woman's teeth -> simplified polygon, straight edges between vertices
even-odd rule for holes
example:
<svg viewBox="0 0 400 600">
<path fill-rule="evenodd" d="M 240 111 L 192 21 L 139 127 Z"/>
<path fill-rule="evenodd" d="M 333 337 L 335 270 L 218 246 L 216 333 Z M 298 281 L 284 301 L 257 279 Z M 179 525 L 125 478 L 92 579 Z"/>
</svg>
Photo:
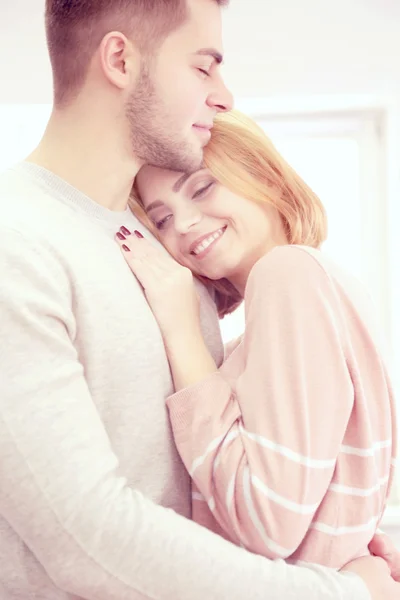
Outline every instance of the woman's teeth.
<svg viewBox="0 0 400 600">
<path fill-rule="evenodd" d="M 223 235 L 225 229 L 223 227 L 205 239 L 193 249 L 192 254 L 197 255 L 198 255 L 208 248 L 214 241 Z"/>
</svg>

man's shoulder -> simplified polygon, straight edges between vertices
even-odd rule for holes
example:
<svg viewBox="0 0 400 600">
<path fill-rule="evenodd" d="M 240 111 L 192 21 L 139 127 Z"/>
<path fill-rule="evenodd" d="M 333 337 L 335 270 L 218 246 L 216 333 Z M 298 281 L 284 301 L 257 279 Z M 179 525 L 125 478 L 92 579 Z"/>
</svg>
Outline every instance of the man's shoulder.
<svg viewBox="0 0 400 600">
<path fill-rule="evenodd" d="M 48 237 L 47 233 L 54 226 L 53 222 L 57 220 L 62 224 L 64 215 L 57 215 L 56 207 L 57 203 L 42 189 L 34 182 L 25 177 L 16 169 L 12 168 L 0 174 L 0 231 L 5 232 L 15 232 L 34 240 Z"/>
<path fill-rule="evenodd" d="M 18 168 L 18 164 L 14 166 L 9 168 L 4 171 L 0 172 L 0 193 L 1 197 L 8 194 L 11 195 L 17 195 L 21 193 L 25 190 L 28 190 L 35 186 L 25 177 L 23 175 Z"/>
<path fill-rule="evenodd" d="M 10 168 L 0 174 L 0 212 L 1 216 L 0 221 L 1 225 L 11 224 L 17 216 L 23 219 L 24 215 L 33 210 L 34 203 L 34 198 L 40 195 L 40 190 L 37 190 L 36 186 L 32 184 L 19 174 L 16 169 Z"/>
</svg>

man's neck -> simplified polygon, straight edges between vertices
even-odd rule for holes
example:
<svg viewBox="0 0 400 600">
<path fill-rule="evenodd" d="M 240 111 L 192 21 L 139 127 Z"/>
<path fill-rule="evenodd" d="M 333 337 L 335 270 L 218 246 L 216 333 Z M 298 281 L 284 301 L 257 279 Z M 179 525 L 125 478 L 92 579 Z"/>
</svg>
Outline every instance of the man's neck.
<svg viewBox="0 0 400 600">
<path fill-rule="evenodd" d="M 109 123 L 102 123 L 97 119 L 83 119 L 75 112 L 59 113 L 55 111 L 52 115 L 40 144 L 26 160 L 49 170 L 101 205 L 113 211 L 122 211 L 126 209 L 133 182 L 141 164 L 130 154 L 129 141 L 125 132 L 119 131 Z"/>
</svg>

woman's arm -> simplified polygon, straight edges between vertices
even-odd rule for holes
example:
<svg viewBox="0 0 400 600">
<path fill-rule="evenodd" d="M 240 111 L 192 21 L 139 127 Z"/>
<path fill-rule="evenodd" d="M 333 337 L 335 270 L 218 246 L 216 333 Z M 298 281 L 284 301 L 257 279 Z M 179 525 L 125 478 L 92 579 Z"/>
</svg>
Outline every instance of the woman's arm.
<svg viewBox="0 0 400 600">
<path fill-rule="evenodd" d="M 180 385 L 195 384 L 169 398 L 168 403 L 175 439 L 182 458 L 196 484 L 212 509 L 214 516 L 232 539 L 250 549 L 272 558 L 291 556 L 302 541 L 329 486 L 352 406 L 353 390 L 345 359 L 340 319 L 332 284 L 318 263 L 303 251 L 291 248 L 281 248 L 264 257 L 252 270 L 246 292 L 246 330 L 242 346 L 219 371 L 214 371 L 211 364 L 206 379 L 207 358 L 196 335 L 172 356 L 171 366 Z M 199 359 L 193 370 L 188 367 L 194 356 Z"/>
<path fill-rule="evenodd" d="M 204 595 L 202 591 L 209 581 L 214 581 L 213 589 L 208 592 L 208 598 L 237 598 L 251 595 L 251 599 L 284 600 L 306 597 L 310 600 L 316 599 L 367 600 L 398 600 L 400 587 L 390 577 L 384 562 L 373 558 L 357 559 L 345 567 L 353 574 L 339 573 L 333 570 L 310 564 L 306 567 L 293 566 L 281 560 L 270 562 L 259 556 L 244 552 L 213 535 L 216 544 L 210 544 L 210 539 L 205 540 L 208 549 L 206 553 L 202 553 L 197 538 L 192 545 L 198 556 L 208 559 L 207 578 L 201 577 L 201 582 L 194 585 L 192 572 L 192 584 L 185 590 L 185 598 L 191 590 Z M 123 251 L 128 264 L 141 282 L 152 307 L 161 325 L 166 313 L 172 310 L 165 323 L 171 322 L 183 307 L 181 295 L 177 295 L 176 276 L 170 277 L 171 271 L 180 271 L 180 267 L 150 246 L 148 242 L 141 243 L 131 237 L 126 245 L 133 250 L 138 260 L 131 260 L 132 255 Z M 209 552 L 210 548 L 224 557 L 225 564 L 230 565 L 230 571 L 228 575 L 214 555 Z M 187 304 L 190 310 L 182 315 L 186 322 L 193 303 L 189 292 Z M 193 569 L 182 568 L 182 559 L 179 563 L 180 571 L 187 575 Z M 178 299 L 178 306 L 165 301 L 167 297 Z M 184 556 L 187 563 L 191 561 L 191 553 L 186 550 Z M 218 581 L 212 578 L 212 573 L 216 568 L 219 573 Z M 213 534 L 200 528 L 204 538 Z M 188 538 L 185 531 L 185 539 L 194 540 L 193 532 Z M 226 586 L 227 580 L 231 584 L 229 592 Z M 190 320 L 196 321 L 195 311 Z M 238 562 L 234 561 L 234 552 L 237 556 Z M 158 534 L 154 539 L 159 543 Z M 174 583 L 179 580 L 175 576 Z M 162 269 L 158 268 L 162 262 Z M 163 525 L 167 521 L 163 518 Z M 353 575 L 359 575 L 362 579 Z"/>
</svg>

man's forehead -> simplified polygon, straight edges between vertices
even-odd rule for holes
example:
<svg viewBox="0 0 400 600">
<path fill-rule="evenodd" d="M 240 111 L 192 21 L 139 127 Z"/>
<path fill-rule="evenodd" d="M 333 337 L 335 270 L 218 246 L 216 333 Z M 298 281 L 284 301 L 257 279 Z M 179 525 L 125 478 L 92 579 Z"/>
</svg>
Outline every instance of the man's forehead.
<svg viewBox="0 0 400 600">
<path fill-rule="evenodd" d="M 188 18 L 182 29 L 191 34 L 193 42 L 200 46 L 195 50 L 199 50 L 203 47 L 216 47 L 217 51 L 222 52 L 222 27 L 221 8 L 215 0 L 188 0 Z"/>
</svg>

